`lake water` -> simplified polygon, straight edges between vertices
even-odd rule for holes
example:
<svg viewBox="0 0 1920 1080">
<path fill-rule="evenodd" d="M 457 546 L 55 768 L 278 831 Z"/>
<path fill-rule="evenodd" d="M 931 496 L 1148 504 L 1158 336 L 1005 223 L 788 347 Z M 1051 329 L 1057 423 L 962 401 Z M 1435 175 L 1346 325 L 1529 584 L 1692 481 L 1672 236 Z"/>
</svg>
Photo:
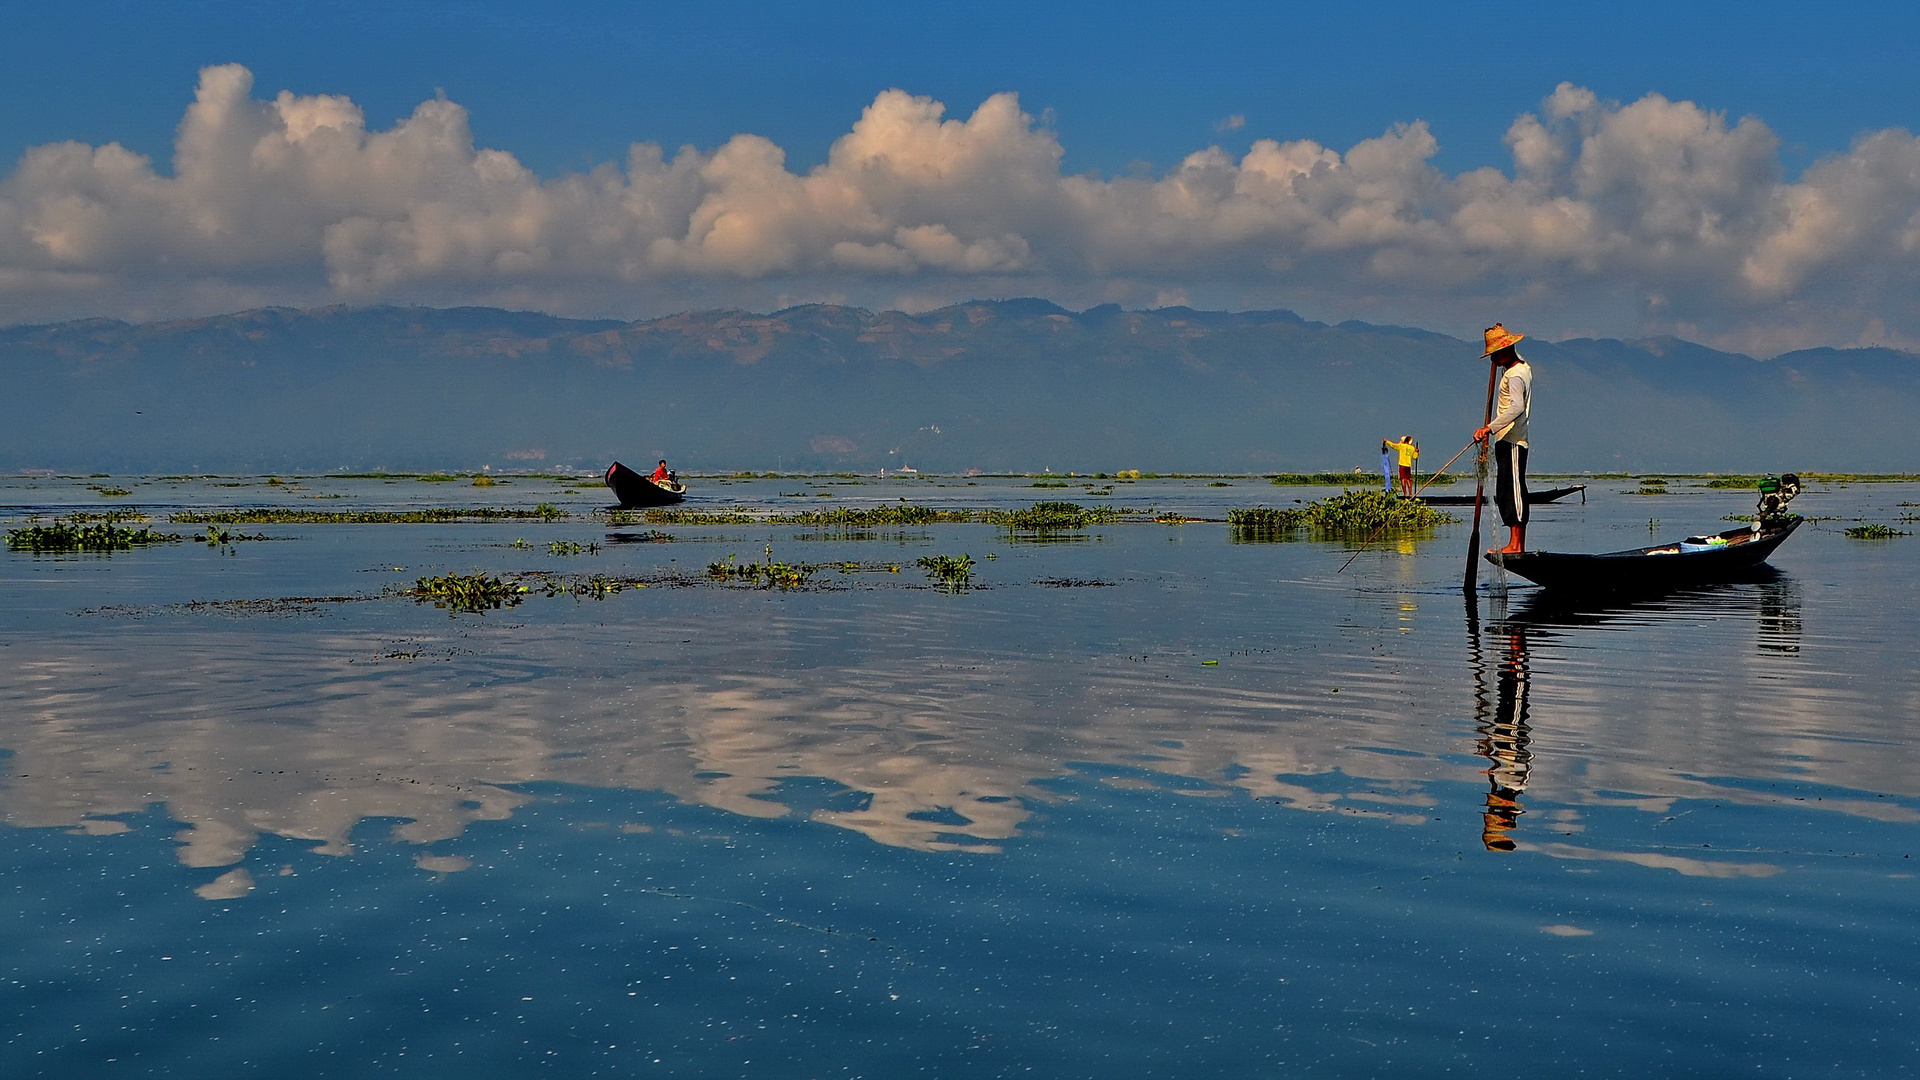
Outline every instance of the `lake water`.
<svg viewBox="0 0 1920 1080">
<path fill-rule="evenodd" d="M 1231 544 L 1223 524 L 1115 524 L 1044 544 L 971 523 L 847 532 L 788 526 L 664 526 L 674 541 L 617 543 L 599 521 L 255 526 L 272 541 L 74 556 L 0 556 L 0 1076 L 1346 1077 L 1472 1075 L 1894 1076 L 1920 1062 L 1920 650 L 1915 644 L 1920 538 L 1853 541 L 1844 526 L 1914 515 L 1920 484 L 1814 485 L 1793 508 L 1815 518 L 1774 556 L 1777 576 L 1608 609 L 1561 609 L 1519 586 L 1463 603 L 1464 523 L 1361 552 L 1332 543 Z M 404 480 L 9 480 L 0 489 L 10 522 L 68 507 L 262 505 L 325 509 L 558 504 L 580 516 L 606 494 L 527 478 L 487 489 Z M 1103 496 L 992 478 L 694 481 L 700 506 L 1020 505 L 1049 496 L 1223 518 L 1225 509 L 1327 495 L 1258 481 L 1144 480 Z M 1537 508 L 1532 547 L 1608 551 L 1720 528 L 1753 497 L 1679 480 L 1661 497 L 1601 479 L 1586 502 Z M 424 575 L 481 570 L 638 578 L 650 584 L 601 597 L 539 595 L 486 614 L 457 614 L 390 593 Z M 765 561 L 836 564 L 803 591 L 704 582 L 709 560 Z M 913 560 L 963 552 L 976 561 L 971 590 L 936 589 Z M 592 553 L 553 555 L 550 541 L 604 544 Z"/>
</svg>

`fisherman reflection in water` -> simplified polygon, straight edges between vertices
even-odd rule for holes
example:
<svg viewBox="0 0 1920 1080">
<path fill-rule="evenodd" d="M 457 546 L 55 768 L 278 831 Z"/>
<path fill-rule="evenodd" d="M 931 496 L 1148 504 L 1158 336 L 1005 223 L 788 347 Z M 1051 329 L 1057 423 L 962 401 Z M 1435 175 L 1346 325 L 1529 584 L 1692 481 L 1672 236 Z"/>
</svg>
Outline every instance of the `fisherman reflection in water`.
<svg viewBox="0 0 1920 1080">
<path fill-rule="evenodd" d="M 1483 822 L 1482 840 L 1488 850 L 1511 851 L 1517 846 L 1511 835 L 1523 810 L 1519 800 L 1527 785 L 1531 768 L 1530 733 L 1528 722 L 1529 667 L 1524 629 L 1507 629 L 1507 653 L 1498 666 L 1496 676 L 1496 701 L 1491 721 L 1482 714 L 1476 751 L 1490 762 L 1487 774 L 1490 782 Z"/>
</svg>

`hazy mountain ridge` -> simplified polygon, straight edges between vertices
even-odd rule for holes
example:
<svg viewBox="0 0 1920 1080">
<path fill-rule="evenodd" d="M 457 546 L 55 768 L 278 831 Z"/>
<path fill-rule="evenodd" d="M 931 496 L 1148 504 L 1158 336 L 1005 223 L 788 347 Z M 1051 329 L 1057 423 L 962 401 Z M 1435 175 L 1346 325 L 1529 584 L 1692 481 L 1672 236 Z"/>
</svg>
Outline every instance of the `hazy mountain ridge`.
<svg viewBox="0 0 1920 1080">
<path fill-rule="evenodd" d="M 139 325 L 103 319 L 0 329 L 0 377 L 9 389 L 0 416 L 15 435 L 0 454 L 0 468 L 139 471 L 593 465 L 666 456 L 688 469 L 870 469 L 911 463 L 924 469 L 1265 471 L 1343 468 L 1375 462 L 1379 436 L 1412 432 L 1444 460 L 1480 418 L 1487 372 L 1477 344 L 1414 328 L 1308 322 L 1289 311 L 1124 310 L 1113 304 L 1074 313 L 1042 299 L 968 302 L 919 314 L 811 304 L 766 314 L 734 310 L 691 312 L 631 323 L 482 308 L 273 308 Z M 1536 366 L 1535 458 L 1542 470 L 1920 469 L 1899 435 L 1920 421 L 1920 357 L 1887 349 L 1809 349 L 1764 361 L 1676 339 L 1528 339 L 1521 349 Z"/>
</svg>

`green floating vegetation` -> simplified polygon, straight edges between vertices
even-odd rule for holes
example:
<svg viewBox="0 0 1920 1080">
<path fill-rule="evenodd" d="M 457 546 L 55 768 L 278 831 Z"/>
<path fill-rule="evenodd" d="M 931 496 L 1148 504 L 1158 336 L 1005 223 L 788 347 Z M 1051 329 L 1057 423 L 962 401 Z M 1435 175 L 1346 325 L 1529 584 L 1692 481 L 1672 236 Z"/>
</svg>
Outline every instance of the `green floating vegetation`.
<svg viewBox="0 0 1920 1080">
<path fill-rule="evenodd" d="M 1758 476 L 1729 476 L 1711 479 L 1705 486 L 1709 488 L 1730 489 L 1749 489 L 1757 487 L 1760 479 Z"/>
<path fill-rule="evenodd" d="M 410 593 L 421 602 L 431 601 L 437 607 L 459 612 L 475 613 L 517 605 L 528 591 L 527 587 L 515 584 L 495 576 L 450 574 L 444 576 L 419 578 Z"/>
<path fill-rule="evenodd" d="M 1322 472 L 1318 473 L 1290 473 L 1268 474 L 1267 478 L 1272 484 L 1280 486 L 1348 486 L 1368 474 L 1349 472 Z M 1447 472 L 1417 478 L 1421 488 L 1428 486 L 1447 486 L 1457 482 L 1460 478 Z"/>
<path fill-rule="evenodd" d="M 203 535 L 194 537 L 194 539 L 209 546 L 226 546 L 242 542 L 265 541 L 271 538 L 261 533 L 252 535 L 232 531 L 213 525 L 208 525 Z"/>
<path fill-rule="evenodd" d="M 721 581 L 729 581 L 767 588 L 793 589 L 804 585 L 817 568 L 811 565 L 774 562 L 737 564 L 730 555 L 727 560 L 710 563 L 707 568 L 707 577 Z"/>
<path fill-rule="evenodd" d="M 571 541 L 553 541 L 548 544 L 548 549 L 551 554 L 558 556 L 566 556 L 598 553 L 601 546 L 597 543 L 583 544 Z"/>
<path fill-rule="evenodd" d="M 47 525 L 33 525 L 7 531 L 7 547 L 12 550 L 40 553 L 89 552 L 110 552 L 181 541 L 185 538 L 178 534 L 157 532 L 149 527 L 129 528 L 120 524 L 109 514 L 104 520 L 93 522 L 75 519 L 57 520 Z"/>
<path fill-rule="evenodd" d="M 1038 488 L 1059 488 L 1063 489 L 1070 486 L 1067 482 L 1063 481 L 1043 480 L 1032 483 L 1029 487 Z"/>
<path fill-rule="evenodd" d="M 1331 486 L 1352 485 L 1356 478 L 1365 474 L 1346 472 L 1321 472 L 1319 473 L 1291 473 L 1269 474 L 1267 478 L 1272 484 L 1280 486 Z"/>
<path fill-rule="evenodd" d="M 1884 524 L 1874 523 L 1845 529 L 1845 535 L 1851 538 L 1871 540 L 1882 539 L 1890 539 L 1895 537 L 1912 535 L 1906 531 L 1896 529 Z"/>
<path fill-rule="evenodd" d="M 646 588 L 647 584 L 595 574 L 583 578 L 567 580 L 551 577 L 541 578 L 541 594 L 547 597 L 570 596 L 602 600 L 629 588 Z"/>
<path fill-rule="evenodd" d="M 184 511 L 173 514 L 169 520 L 177 524 L 406 524 L 441 523 L 471 520 L 558 520 L 570 516 L 549 503 L 542 503 L 532 509 L 444 508 L 403 511 L 327 511 L 285 508 L 254 508 L 214 511 Z"/>
<path fill-rule="evenodd" d="M 974 514 L 967 510 L 942 510 L 910 504 L 899 504 L 865 508 L 840 508 L 782 513 L 758 514 L 739 511 L 711 511 L 680 508 L 656 508 L 643 511 L 640 519 L 649 524 L 714 525 L 755 524 L 866 527 L 890 525 L 921 525 L 933 523 L 962 523 L 974 520 Z M 610 524 L 634 524 L 633 511 L 617 511 L 607 513 Z"/>
<path fill-rule="evenodd" d="M 919 558 L 916 563 L 927 573 L 929 580 L 937 582 L 947 591 L 956 593 L 965 590 L 969 585 L 970 574 L 974 564 L 969 554 L 962 554 L 958 556 L 938 555 Z"/>
<path fill-rule="evenodd" d="M 608 511 L 609 524 L 626 525 L 644 522 L 649 524 L 706 525 L 757 524 L 768 520 L 767 516 L 738 511 L 712 511 L 678 508 L 653 508 L 642 511 L 618 510 Z"/>
<path fill-rule="evenodd" d="M 130 496 L 132 493 L 130 489 L 116 486 L 89 485 L 89 487 L 103 497 L 114 498 Z"/>
<path fill-rule="evenodd" d="M 1380 490 L 1352 490 L 1293 509 L 1259 508 L 1228 511 L 1230 539 L 1237 542 L 1256 542 L 1291 539 L 1303 532 L 1317 540 L 1364 540 L 1383 535 L 1406 536 L 1450 522 L 1455 519 L 1417 500 L 1390 497 Z"/>
<path fill-rule="evenodd" d="M 1042 532 L 1083 529 L 1091 525 L 1112 523 L 1120 518 L 1120 512 L 1109 506 L 1085 507 L 1071 502 L 1043 501 L 1021 510 L 992 510 L 981 512 L 980 519 L 1017 532 Z"/>
</svg>

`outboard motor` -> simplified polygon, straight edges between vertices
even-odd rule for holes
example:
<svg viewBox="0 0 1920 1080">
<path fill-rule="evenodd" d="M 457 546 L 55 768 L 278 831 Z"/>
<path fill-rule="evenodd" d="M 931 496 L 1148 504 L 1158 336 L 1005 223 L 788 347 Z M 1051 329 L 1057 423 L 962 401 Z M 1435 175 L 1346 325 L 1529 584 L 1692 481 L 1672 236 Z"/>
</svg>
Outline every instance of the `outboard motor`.
<svg viewBox="0 0 1920 1080">
<path fill-rule="evenodd" d="M 1789 516 L 1786 508 L 1800 491 L 1800 482 L 1795 474 L 1789 473 L 1779 476 L 1766 475 L 1758 482 L 1759 500 L 1754 526 L 1755 533 L 1783 525 Z"/>
</svg>

